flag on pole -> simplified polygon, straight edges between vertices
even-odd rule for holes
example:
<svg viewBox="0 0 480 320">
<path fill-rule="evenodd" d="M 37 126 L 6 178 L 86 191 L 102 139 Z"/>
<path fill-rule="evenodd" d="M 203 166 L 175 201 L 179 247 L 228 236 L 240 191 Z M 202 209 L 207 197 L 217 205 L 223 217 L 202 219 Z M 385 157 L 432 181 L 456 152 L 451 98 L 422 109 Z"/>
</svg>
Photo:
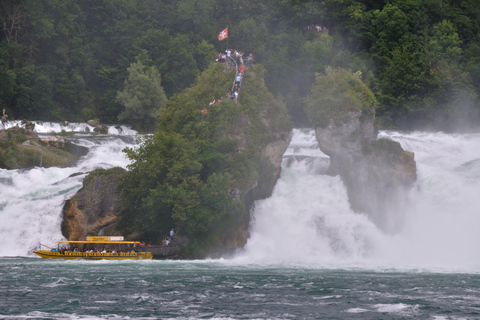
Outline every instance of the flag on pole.
<svg viewBox="0 0 480 320">
<path fill-rule="evenodd" d="M 219 33 L 218 38 L 219 41 L 223 40 L 227 38 L 228 38 L 228 27 L 226 28 L 222 31 Z"/>
</svg>

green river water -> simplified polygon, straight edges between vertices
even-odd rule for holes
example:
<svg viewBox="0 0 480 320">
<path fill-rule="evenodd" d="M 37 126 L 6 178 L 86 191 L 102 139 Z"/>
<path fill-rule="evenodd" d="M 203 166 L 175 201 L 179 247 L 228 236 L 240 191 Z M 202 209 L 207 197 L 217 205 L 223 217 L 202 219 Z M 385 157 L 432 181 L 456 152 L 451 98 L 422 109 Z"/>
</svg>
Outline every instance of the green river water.
<svg viewBox="0 0 480 320">
<path fill-rule="evenodd" d="M 227 260 L 181 261 L 72 261 L 31 258 L 2 258 L 0 262 L 0 319 L 438 319 L 480 319 L 480 274 L 435 273 L 418 270 L 402 271 L 394 270 L 340 269 L 247 265 L 239 265 Z"/>
</svg>

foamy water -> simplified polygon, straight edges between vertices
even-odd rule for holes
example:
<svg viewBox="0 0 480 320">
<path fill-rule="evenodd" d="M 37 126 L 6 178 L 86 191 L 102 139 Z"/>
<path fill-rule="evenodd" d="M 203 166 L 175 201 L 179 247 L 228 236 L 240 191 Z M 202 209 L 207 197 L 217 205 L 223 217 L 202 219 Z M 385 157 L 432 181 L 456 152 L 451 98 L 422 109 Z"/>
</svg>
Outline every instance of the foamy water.
<svg viewBox="0 0 480 320">
<path fill-rule="evenodd" d="M 94 132 L 94 127 L 89 125 L 86 123 L 69 123 L 65 126 L 63 123 L 57 122 L 51 122 L 31 121 L 35 126 L 33 131 L 37 133 L 43 134 L 54 133 L 59 133 L 63 131 L 68 132 L 87 133 Z M 136 131 L 131 129 L 131 126 L 121 125 L 106 125 L 109 135 L 135 135 Z M 22 121 L 18 120 L 14 120 L 12 121 L 7 121 L 6 123 L 0 122 L 0 130 L 4 130 L 18 126 L 18 127 L 25 128 L 25 124 L 22 124 Z"/>
<path fill-rule="evenodd" d="M 367 213 L 354 213 L 350 208 L 345 187 L 339 177 L 324 176 L 321 167 L 326 164 L 325 156 L 318 152 L 313 130 L 294 130 L 293 140 L 284 157 L 282 173 L 271 197 L 257 202 L 252 213 L 251 236 L 244 250 L 237 255 L 236 261 L 288 265 L 311 265 L 341 267 L 354 266 L 365 268 L 425 268 L 433 270 L 480 270 L 480 254 L 477 248 L 480 238 L 480 135 L 450 135 L 439 133 L 414 133 L 381 132 L 379 136 L 400 142 L 405 149 L 415 152 L 418 179 L 407 200 L 385 214 L 382 220 L 388 220 L 396 226 L 395 232 L 386 233 L 378 227 L 379 222 Z"/>
<path fill-rule="evenodd" d="M 0 217 L 2 221 L 0 225 L 0 256 L 22 256 L 31 255 L 33 250 L 41 244 L 49 246 L 55 245 L 55 241 L 64 239 L 61 233 L 62 209 L 65 201 L 74 196 L 81 187 L 83 179 L 88 172 L 98 168 L 106 169 L 117 166 L 126 167 L 129 162 L 122 151 L 126 146 L 134 147 L 138 144 L 135 136 L 111 136 L 95 137 L 88 134 L 79 134 L 66 138 L 73 143 L 89 148 L 89 152 L 86 156 L 82 157 L 75 167 L 65 168 L 35 168 L 27 170 L 10 170 L 0 169 Z M 73 173 L 82 173 L 71 177 Z"/>
<path fill-rule="evenodd" d="M 284 156 L 282 174 L 270 198 L 256 202 L 251 215 L 250 238 L 245 248 L 239 251 L 233 260 L 224 261 L 228 264 L 252 265 L 276 265 L 345 268 L 371 268 L 382 270 L 393 268 L 400 270 L 422 269 L 443 272 L 478 272 L 480 268 L 480 254 L 477 248 L 480 238 L 480 135 L 452 135 L 440 133 L 414 133 L 381 132 L 379 136 L 399 141 L 405 149 L 415 152 L 418 179 L 405 203 L 395 205 L 395 209 L 385 213 L 384 218 L 397 226 L 394 232 L 383 232 L 377 221 L 367 213 L 354 213 L 350 208 L 345 187 L 341 179 L 324 175 L 329 163 L 329 158 L 319 150 L 312 130 L 294 129 L 292 142 Z M 116 135 L 97 137 L 80 133 L 68 138 L 74 143 L 88 147 L 90 151 L 74 168 L 36 168 L 29 170 L 0 170 L 0 240 L 4 245 L 0 247 L 0 256 L 22 256 L 31 254 L 31 250 L 41 243 L 49 245 L 62 238 L 60 230 L 62 204 L 80 189 L 84 175 L 69 177 L 73 173 L 85 173 L 96 168 L 126 167 L 128 161 L 122 151 L 125 146 L 137 146 L 136 136 Z"/>
<path fill-rule="evenodd" d="M 479 183 L 480 136 L 415 133 L 382 132 L 381 136 L 398 141 L 407 149 L 416 153 L 419 180 L 411 191 L 408 203 L 403 204 L 399 215 L 390 218 L 400 224 L 395 233 L 386 233 L 377 227 L 378 222 L 366 213 L 353 213 L 349 206 L 345 188 L 340 178 L 323 175 L 329 164 L 328 158 L 319 151 L 312 130 L 295 130 L 292 142 L 284 157 L 282 174 L 271 197 L 257 202 L 252 214 L 251 236 L 245 248 L 232 259 L 209 259 L 193 261 L 109 261 L 53 260 L 29 256 L 30 250 L 40 242 L 48 245 L 61 238 L 60 225 L 62 203 L 79 189 L 84 175 L 69 177 L 72 173 L 89 171 L 97 167 L 126 166 L 127 161 L 121 151 L 124 146 L 136 146 L 134 137 L 123 136 L 95 137 L 77 134 L 72 138 L 74 142 L 89 148 L 90 152 L 73 168 L 37 168 L 30 170 L 0 170 L 0 257 L 0 319 L 369 319 L 476 319 L 480 317 L 480 259 L 476 247 L 479 242 Z"/>
</svg>

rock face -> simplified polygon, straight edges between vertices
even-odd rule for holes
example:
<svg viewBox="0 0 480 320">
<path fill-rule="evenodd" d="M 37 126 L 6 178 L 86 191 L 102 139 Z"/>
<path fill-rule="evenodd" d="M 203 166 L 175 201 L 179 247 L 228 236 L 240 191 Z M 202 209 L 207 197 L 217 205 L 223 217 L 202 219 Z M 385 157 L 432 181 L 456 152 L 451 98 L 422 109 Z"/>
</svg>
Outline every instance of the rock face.
<svg viewBox="0 0 480 320">
<path fill-rule="evenodd" d="M 207 117 L 191 122 L 193 129 L 205 125 L 215 133 L 215 141 L 228 141 L 228 151 L 222 151 L 229 166 L 234 164 L 241 168 L 228 172 L 232 178 L 229 185 L 232 197 L 235 201 L 228 212 L 219 216 L 218 222 L 212 226 L 205 224 L 212 232 L 207 233 L 208 239 L 195 239 L 195 234 L 187 229 L 179 227 L 179 235 L 188 235 L 190 239 L 184 253 L 190 258 L 201 258 L 212 254 L 218 256 L 243 246 L 248 239 L 249 213 L 248 209 L 255 200 L 270 196 L 280 173 L 282 157 L 291 140 L 291 126 L 285 106 L 269 93 L 263 82 L 262 68 L 251 67 L 245 75 L 244 82 L 238 105 L 232 105 L 228 115 L 219 112 L 216 118 L 207 118 L 216 113 L 210 111 Z M 111 235 L 117 218 L 117 213 L 121 213 L 121 208 L 99 211 L 101 207 L 116 207 L 111 203 L 102 204 L 105 199 L 104 190 L 116 190 L 114 177 L 104 181 L 98 176 L 88 177 L 84 180 L 84 186 L 77 195 L 66 203 L 64 210 L 63 234 L 70 240 L 83 238 L 88 235 L 96 234 L 102 229 L 104 235 Z M 165 111 L 163 121 L 167 122 L 164 127 L 181 119 L 177 118 Z M 142 236 L 140 228 L 135 235 L 123 234 L 131 240 Z M 191 114 L 183 103 L 168 108 L 177 108 Z M 158 242 L 158 237 L 146 234 L 143 235 Z M 162 182 L 155 178 L 153 183 L 158 184 Z M 158 255 L 162 256 L 165 250 L 161 249 Z M 146 176 L 153 170 L 147 169 Z M 133 229 L 124 228 L 126 233 Z M 116 204 L 120 205 L 118 194 Z M 192 92 L 200 89 L 193 87 Z M 137 210 L 138 205 L 131 210 Z"/>
<path fill-rule="evenodd" d="M 318 127 L 315 131 L 317 140 L 322 151 L 330 156 L 330 166 L 326 174 L 340 175 L 346 186 L 351 206 L 354 211 L 366 213 L 381 227 L 388 231 L 394 230 L 395 226 L 390 225 L 386 218 L 387 212 L 397 209 L 406 201 L 406 196 L 416 179 L 416 165 L 414 159 L 414 154 L 403 150 L 399 143 L 384 139 L 377 140 L 377 130 L 374 124 L 374 115 L 363 116 L 361 111 L 349 112 L 349 119 L 343 122 L 330 120 L 326 127 Z"/>
<path fill-rule="evenodd" d="M 60 167 L 68 167 L 74 165 L 80 156 L 84 155 L 88 152 L 88 148 L 75 145 L 61 138 L 51 137 L 38 137 L 35 132 L 17 127 L 6 130 L 0 131 L 0 168 L 10 169 L 29 168 L 37 166 L 46 168 L 55 166 Z"/>
<path fill-rule="evenodd" d="M 256 200 L 267 198 L 271 195 L 274 187 L 280 175 L 282 158 L 291 140 L 291 132 L 292 126 L 285 105 L 277 101 L 265 86 L 261 67 L 256 69 L 252 67 L 245 74 L 242 86 L 242 90 L 239 99 L 243 109 L 255 110 L 255 112 L 238 114 L 232 132 L 229 133 L 228 138 L 237 141 L 237 154 L 255 152 L 257 168 L 250 173 L 246 182 L 235 192 L 237 200 L 243 201 L 248 211 Z M 234 225 L 227 227 L 222 236 L 218 237 L 215 256 L 221 256 L 227 254 L 233 250 L 244 246 L 248 240 L 249 234 L 248 230 L 250 221 L 249 213 Z"/>
<path fill-rule="evenodd" d="M 108 132 L 108 128 L 105 126 L 99 123 L 95 120 L 88 120 L 87 123 L 89 125 L 93 127 L 94 127 L 93 131 L 99 134 L 107 134 Z"/>
<path fill-rule="evenodd" d="M 287 130 L 274 132 L 273 130 L 269 132 L 270 139 L 259 146 L 259 160 L 260 168 L 256 177 L 248 181 L 241 189 L 235 189 L 235 199 L 239 201 L 244 201 L 246 207 L 250 208 L 256 200 L 266 198 L 270 196 L 281 172 L 281 166 L 282 158 L 291 140 L 291 132 L 289 127 Z M 220 257 L 230 253 L 235 249 L 243 247 L 246 243 L 249 237 L 249 218 L 248 214 L 245 218 L 235 225 L 227 227 L 222 236 L 218 237 L 216 247 L 216 252 L 210 255 L 213 257 Z M 247 128 L 250 124 L 247 116 L 240 114 L 237 120 L 237 129 L 228 137 L 237 141 L 238 145 L 237 149 L 238 153 L 247 152 L 250 146 L 249 139 L 250 139 Z M 273 126 L 268 118 L 263 118 L 262 121 L 268 127 Z"/>
<path fill-rule="evenodd" d="M 102 228 L 110 226 L 118 219 L 117 216 L 121 207 L 121 200 L 116 188 L 125 170 L 121 168 L 108 169 L 110 170 L 98 169 L 92 172 L 84 179 L 82 189 L 72 198 L 66 201 L 63 211 L 62 232 L 65 237 L 70 240 L 85 240 L 86 236 L 91 235 L 97 235 Z M 107 236 L 119 234 L 113 228 L 105 228 L 107 231 L 103 234 Z"/>
</svg>

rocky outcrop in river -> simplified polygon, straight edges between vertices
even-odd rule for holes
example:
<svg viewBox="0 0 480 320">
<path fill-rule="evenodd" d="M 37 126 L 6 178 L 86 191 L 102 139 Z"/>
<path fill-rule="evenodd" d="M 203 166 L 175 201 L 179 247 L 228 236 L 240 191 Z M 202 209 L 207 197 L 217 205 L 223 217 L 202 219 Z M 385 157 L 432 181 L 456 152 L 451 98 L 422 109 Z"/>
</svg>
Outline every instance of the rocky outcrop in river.
<svg viewBox="0 0 480 320">
<path fill-rule="evenodd" d="M 80 157 L 88 152 L 87 148 L 75 145 L 62 138 L 50 136 L 46 137 L 38 136 L 33 130 L 34 124 L 30 123 L 26 123 L 27 129 L 16 127 L 0 131 L 0 168 L 11 169 L 17 169 L 37 167 L 68 167 L 74 165 Z"/>
<path fill-rule="evenodd" d="M 377 101 L 372 91 L 363 83 L 361 72 L 353 72 L 347 70 L 328 67 L 324 74 L 316 74 L 316 81 L 306 101 L 305 109 L 310 121 L 314 125 L 316 138 L 322 151 L 330 157 L 330 164 L 327 174 L 339 175 L 342 179 L 346 186 L 351 208 L 356 212 L 361 212 L 367 214 L 382 228 L 390 230 L 396 228 L 387 221 L 390 212 L 401 208 L 402 204 L 407 201 L 407 193 L 416 179 L 416 166 L 413 153 L 403 150 L 397 142 L 383 139 L 377 140 L 378 132 L 375 123 L 375 112 Z"/>
<path fill-rule="evenodd" d="M 65 204 L 64 213 L 63 234 L 70 240 L 78 239 L 97 234 L 101 230 L 108 236 L 118 228 L 127 239 L 140 238 L 158 245 L 173 227 L 179 236 L 189 238 L 183 253 L 188 258 L 201 258 L 210 255 L 221 255 L 243 246 L 248 239 L 249 209 L 255 200 L 269 197 L 280 174 L 282 156 L 289 144 L 291 137 L 291 125 L 285 105 L 276 99 L 264 85 L 263 66 L 252 66 L 245 73 L 239 100 L 224 99 L 208 106 L 208 112 L 200 113 L 199 108 L 205 105 L 199 97 L 211 97 L 218 94 L 224 95 L 234 78 L 234 72 L 227 73 L 220 64 L 203 73 L 196 85 L 171 99 L 168 107 L 160 110 L 158 128 L 154 135 L 136 150 L 126 150 L 132 163 L 120 182 L 120 178 L 108 177 L 103 173 L 85 178 L 83 189 Z M 122 189 L 116 194 L 118 184 Z"/>
<path fill-rule="evenodd" d="M 385 139 L 377 139 L 377 130 L 374 124 L 374 114 L 364 115 L 361 110 L 351 112 L 341 121 L 331 119 L 326 127 L 317 127 L 315 131 L 317 140 L 320 148 L 324 153 L 330 156 L 330 166 L 327 173 L 333 175 L 340 175 L 346 185 L 351 206 L 354 211 L 369 214 L 382 228 L 391 229 L 384 219 L 387 212 L 399 207 L 406 201 L 406 194 L 416 180 L 416 166 L 413 153 L 403 150 L 399 143 Z"/>
<path fill-rule="evenodd" d="M 95 170 L 86 177 L 83 182 L 83 186 L 74 197 L 66 201 L 63 211 L 62 232 L 65 237 L 70 240 L 85 240 L 86 236 L 97 235 L 102 228 L 108 228 L 108 235 L 118 235 L 114 228 L 110 228 L 118 218 L 117 216 L 121 208 L 120 194 L 117 191 L 117 186 L 125 170 L 117 167 L 108 170 L 100 169 Z"/>
</svg>

